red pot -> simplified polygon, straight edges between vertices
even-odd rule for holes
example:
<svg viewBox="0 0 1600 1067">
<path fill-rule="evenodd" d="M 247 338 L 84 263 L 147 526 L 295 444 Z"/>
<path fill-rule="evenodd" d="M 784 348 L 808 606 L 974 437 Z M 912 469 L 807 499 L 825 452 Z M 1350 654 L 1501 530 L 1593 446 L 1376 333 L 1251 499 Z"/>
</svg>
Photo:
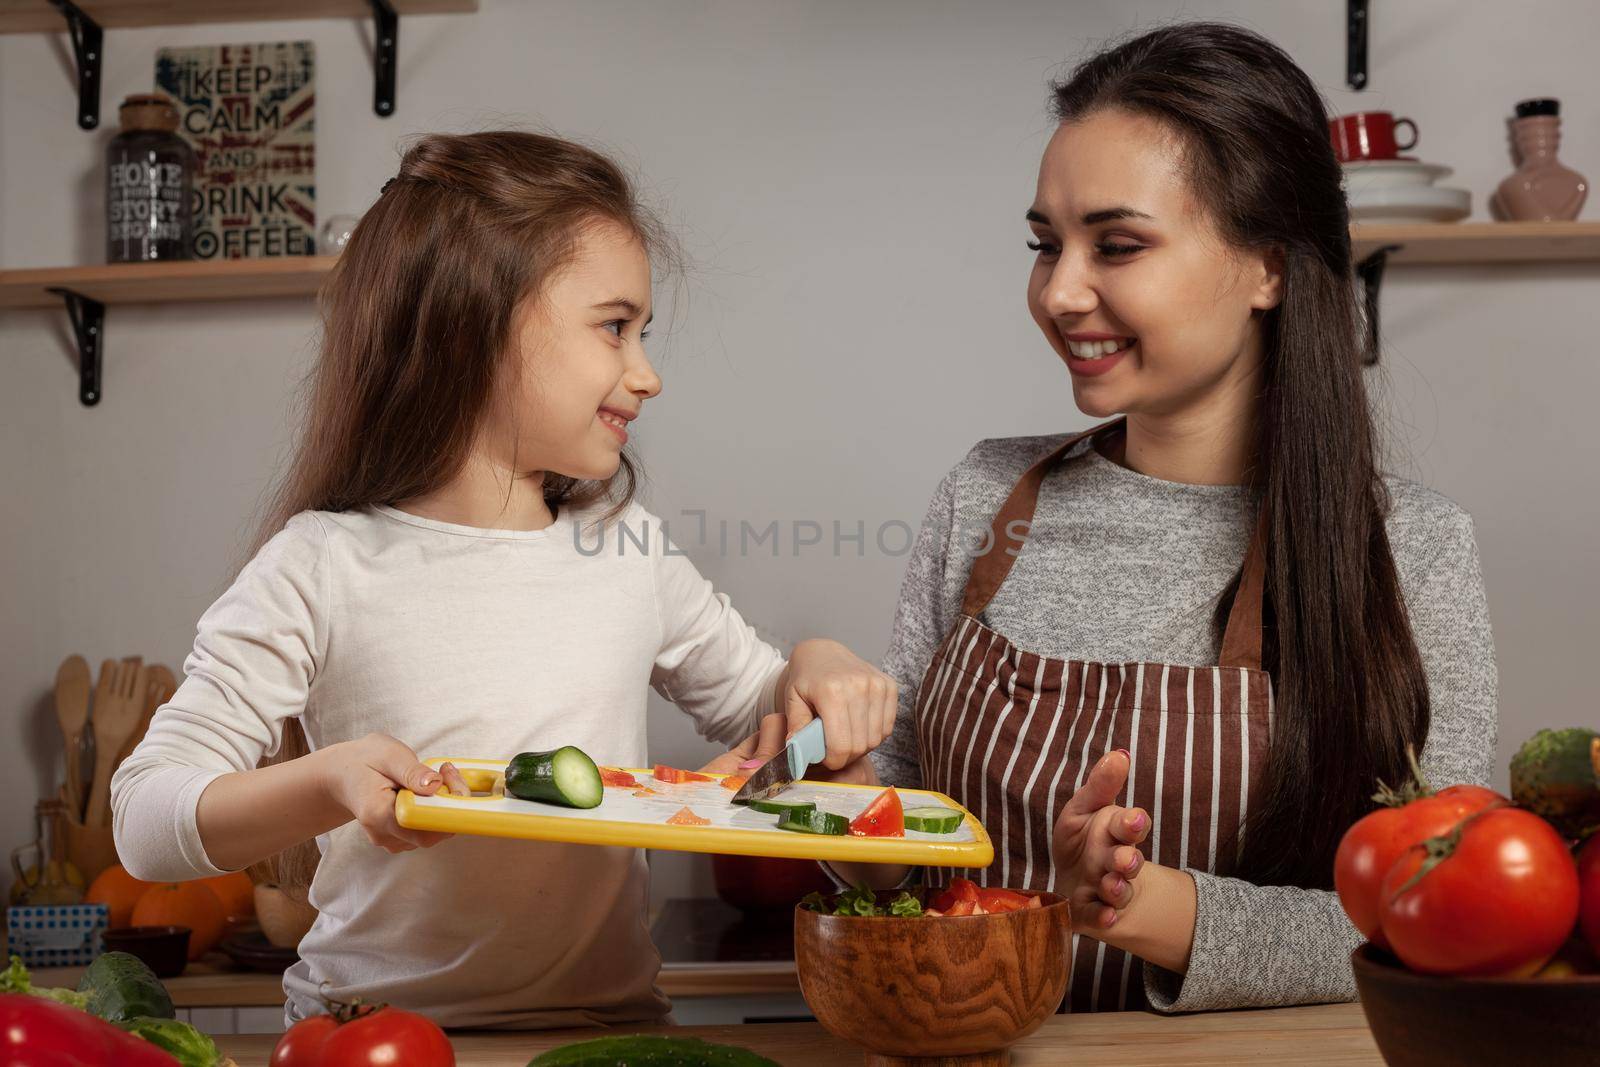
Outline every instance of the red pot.
<svg viewBox="0 0 1600 1067">
<path fill-rule="evenodd" d="M 714 854 L 712 858 L 714 883 L 719 897 L 730 905 L 745 911 L 789 910 L 812 891 L 832 892 L 834 887 L 832 882 L 816 861 L 763 857 Z"/>
</svg>

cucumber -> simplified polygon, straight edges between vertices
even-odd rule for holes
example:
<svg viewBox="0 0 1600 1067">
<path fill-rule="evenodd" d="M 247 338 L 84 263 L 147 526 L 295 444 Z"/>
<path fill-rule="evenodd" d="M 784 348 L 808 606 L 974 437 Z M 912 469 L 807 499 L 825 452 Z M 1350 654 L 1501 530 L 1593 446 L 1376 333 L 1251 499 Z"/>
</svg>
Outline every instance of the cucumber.
<svg viewBox="0 0 1600 1067">
<path fill-rule="evenodd" d="M 844 835 L 847 831 L 849 823 L 844 816 L 813 809 L 809 811 L 791 811 L 784 814 L 780 819 L 777 825 L 779 829 L 822 835 Z"/>
<path fill-rule="evenodd" d="M 508 794 L 522 799 L 556 804 L 576 808 L 592 808 L 601 804 L 604 789 L 599 771 L 593 760 L 580 749 L 573 746 L 567 746 L 551 751 L 522 753 L 512 758 L 505 771 L 505 789 Z"/>
<path fill-rule="evenodd" d="M 126 952 L 112 951 L 97 957 L 85 972 L 77 990 L 87 996 L 85 1011 L 113 1023 L 121 1024 L 140 1017 L 175 1018 L 175 1008 L 167 990 L 148 965 L 142 960 Z"/>
<path fill-rule="evenodd" d="M 756 798 L 748 801 L 748 806 L 753 810 L 770 814 L 783 815 L 793 812 L 803 814 L 816 810 L 814 802 Z"/>
<path fill-rule="evenodd" d="M 904 812 L 904 823 L 907 830 L 939 834 L 952 834 L 961 826 L 962 818 L 961 813 L 939 806 L 928 806 L 909 809 Z"/>
<path fill-rule="evenodd" d="M 710 1043 L 697 1038 L 633 1035 L 594 1039 L 564 1046 L 543 1053 L 530 1062 L 529 1067 L 616 1067 L 623 1064 L 633 1067 L 780 1067 L 774 1061 L 743 1048 Z"/>
</svg>

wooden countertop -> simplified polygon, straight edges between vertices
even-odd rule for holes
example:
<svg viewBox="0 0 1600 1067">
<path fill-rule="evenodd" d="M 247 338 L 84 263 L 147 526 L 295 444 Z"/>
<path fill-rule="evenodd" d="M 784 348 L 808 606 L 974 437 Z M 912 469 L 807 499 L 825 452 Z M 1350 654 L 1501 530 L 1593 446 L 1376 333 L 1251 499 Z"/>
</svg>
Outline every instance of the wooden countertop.
<svg viewBox="0 0 1600 1067">
<path fill-rule="evenodd" d="M 1060 1067 L 1064 1065 L 1222 1067 L 1248 1062 L 1325 1067 L 1382 1067 L 1383 1063 L 1357 1003 L 1169 1017 L 1140 1012 L 1054 1016 L 1039 1030 L 1012 1049 L 1012 1067 Z M 813 1023 L 663 1028 L 643 1028 L 621 1032 L 661 1032 L 739 1045 L 771 1058 L 784 1067 L 845 1067 L 862 1062 L 862 1052 Z M 541 1051 L 607 1033 L 599 1030 L 451 1034 L 458 1067 L 523 1067 Z M 242 1067 L 265 1067 L 276 1038 L 269 1035 L 217 1037 L 217 1046 Z"/>
<path fill-rule="evenodd" d="M 162 980 L 177 1008 L 246 1007 L 281 1007 L 284 1002 L 281 975 L 237 969 L 224 955 L 212 954 L 191 964 L 180 977 Z M 793 961 L 762 963 L 717 963 L 663 966 L 656 983 L 672 999 L 700 997 L 798 994 L 799 988 Z M 76 988 L 85 968 L 43 968 L 32 972 L 35 986 Z"/>
</svg>

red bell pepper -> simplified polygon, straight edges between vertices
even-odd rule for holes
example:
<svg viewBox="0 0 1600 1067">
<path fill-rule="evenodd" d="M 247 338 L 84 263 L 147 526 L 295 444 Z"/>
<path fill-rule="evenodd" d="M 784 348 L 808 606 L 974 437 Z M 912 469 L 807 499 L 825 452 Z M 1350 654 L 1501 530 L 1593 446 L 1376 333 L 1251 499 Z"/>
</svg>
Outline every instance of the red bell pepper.
<svg viewBox="0 0 1600 1067">
<path fill-rule="evenodd" d="M 672 784 L 691 782 L 711 781 L 710 776 L 696 772 L 692 772 L 659 764 L 655 764 L 653 770 L 653 776 L 660 782 Z"/>
<path fill-rule="evenodd" d="M 609 767 L 600 767 L 599 770 L 603 785 L 613 787 L 638 787 L 639 784 L 632 774 L 617 768 Z"/>
<path fill-rule="evenodd" d="M 0 1061 L 11 1067 L 103 1067 L 114 1064 L 118 1067 L 178 1067 L 179 1061 L 163 1050 L 84 1011 L 38 997 L 21 994 L 0 994 Z"/>
</svg>

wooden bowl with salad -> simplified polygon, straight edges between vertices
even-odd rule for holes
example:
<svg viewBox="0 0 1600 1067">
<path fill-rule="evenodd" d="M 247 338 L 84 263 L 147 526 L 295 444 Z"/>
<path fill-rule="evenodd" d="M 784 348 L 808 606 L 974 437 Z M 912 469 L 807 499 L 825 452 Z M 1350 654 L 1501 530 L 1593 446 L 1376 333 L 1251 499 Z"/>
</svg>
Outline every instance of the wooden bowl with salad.
<svg viewBox="0 0 1600 1067">
<path fill-rule="evenodd" d="M 980 888 L 961 878 L 950 889 L 931 897 L 921 892 L 855 890 L 829 897 L 813 894 L 795 911 L 795 956 L 801 991 L 821 1026 L 866 1050 L 866 1063 L 880 1067 L 937 1058 L 941 1064 L 1000 1065 L 1009 1062 L 1008 1047 L 1037 1029 L 1060 1005 L 1067 990 L 1070 931 L 1068 903 L 1054 894 Z"/>
</svg>

